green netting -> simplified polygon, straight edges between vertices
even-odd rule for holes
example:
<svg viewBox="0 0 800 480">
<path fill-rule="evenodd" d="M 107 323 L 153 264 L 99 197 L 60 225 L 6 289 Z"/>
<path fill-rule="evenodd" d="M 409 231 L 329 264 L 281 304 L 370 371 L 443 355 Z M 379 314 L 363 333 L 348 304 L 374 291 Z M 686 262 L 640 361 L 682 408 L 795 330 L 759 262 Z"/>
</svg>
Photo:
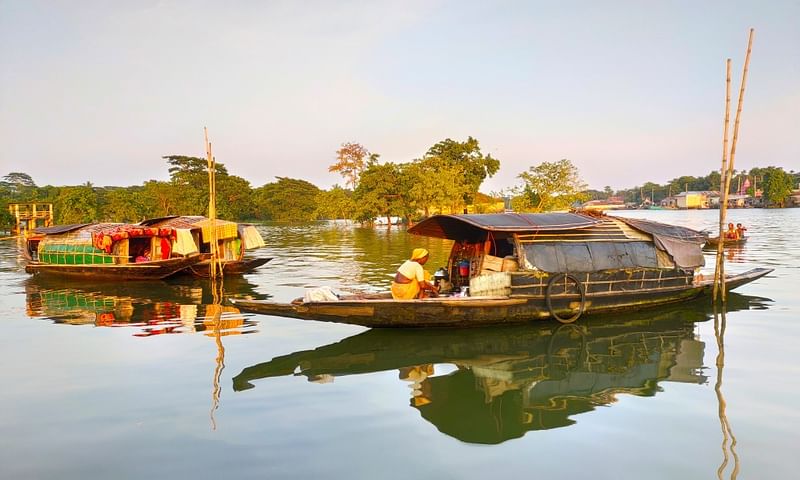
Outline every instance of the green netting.
<svg viewBox="0 0 800 480">
<path fill-rule="evenodd" d="M 39 253 L 40 262 L 52 264 L 80 265 L 93 264 L 109 264 L 114 263 L 114 256 L 94 247 L 93 245 L 83 243 L 69 244 L 59 244 L 49 243 L 40 246 Z"/>
</svg>

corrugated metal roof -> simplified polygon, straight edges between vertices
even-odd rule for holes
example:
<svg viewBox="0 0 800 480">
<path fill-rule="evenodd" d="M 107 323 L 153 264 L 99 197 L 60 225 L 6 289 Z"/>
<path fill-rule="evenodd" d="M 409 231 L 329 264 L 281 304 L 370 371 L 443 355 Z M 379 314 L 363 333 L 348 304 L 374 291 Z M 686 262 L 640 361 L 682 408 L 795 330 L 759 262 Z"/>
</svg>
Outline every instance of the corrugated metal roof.
<svg viewBox="0 0 800 480">
<path fill-rule="evenodd" d="M 33 232 L 40 234 L 44 234 L 51 235 L 64 233 L 77 230 L 92 224 L 90 223 L 84 223 L 80 224 L 59 225 L 48 227 L 43 227 L 35 228 Z"/>
<path fill-rule="evenodd" d="M 139 222 L 139 225 L 146 226 L 152 226 L 170 219 L 179 218 L 179 216 L 175 215 L 170 215 L 172 216 L 167 216 L 148 219 L 142 220 L 144 221 Z"/>
<path fill-rule="evenodd" d="M 149 219 L 140 222 L 140 225 L 144 226 L 167 227 L 179 229 L 194 229 L 201 228 L 197 223 L 207 219 L 205 216 L 166 216 L 157 218 Z"/>
<path fill-rule="evenodd" d="M 408 230 L 412 234 L 457 240 L 469 240 L 481 238 L 487 232 L 529 233 L 562 230 L 569 230 L 585 228 L 601 223 L 601 220 L 589 216 L 571 213 L 541 213 L 537 214 L 523 213 L 504 213 L 496 214 L 437 215 L 422 221 Z"/>
</svg>

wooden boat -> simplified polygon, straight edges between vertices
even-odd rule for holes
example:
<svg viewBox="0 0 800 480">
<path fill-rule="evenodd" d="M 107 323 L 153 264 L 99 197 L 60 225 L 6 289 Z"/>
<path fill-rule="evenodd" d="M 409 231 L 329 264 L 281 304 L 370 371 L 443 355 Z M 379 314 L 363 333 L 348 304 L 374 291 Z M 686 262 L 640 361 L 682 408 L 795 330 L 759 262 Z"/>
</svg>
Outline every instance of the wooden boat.
<svg viewBox="0 0 800 480">
<path fill-rule="evenodd" d="M 704 263 L 701 246 L 707 240 L 704 234 L 690 229 L 643 220 L 617 217 L 597 217 L 571 213 L 525 214 L 506 213 L 482 215 L 438 215 L 425 220 L 409 229 L 409 233 L 454 240 L 447 268 L 455 292 L 466 286 L 471 296 L 447 295 L 426 299 L 394 300 L 387 295 L 344 296 L 324 301 L 305 301 L 301 298 L 289 303 L 235 299 L 230 301 L 241 309 L 258 313 L 305 319 L 355 324 L 370 327 L 458 327 L 518 323 L 551 318 L 570 324 L 582 315 L 635 310 L 693 299 L 710 293 L 713 281 L 694 274 Z M 726 288 L 730 290 L 767 275 L 773 269 L 757 268 L 741 274 L 728 276 Z"/>
<path fill-rule="evenodd" d="M 522 436 L 529 431 L 564 427 L 575 423 L 573 417 L 604 405 L 612 406 L 619 395 L 653 396 L 660 391 L 660 382 L 705 383 L 703 364 L 704 343 L 696 336 L 696 322 L 706 321 L 713 315 L 709 302 L 696 301 L 668 306 L 655 312 L 635 312 L 597 321 L 588 320 L 580 326 L 542 322 L 537 325 L 526 325 L 461 329 L 371 329 L 336 342 L 279 356 L 246 367 L 233 377 L 233 391 L 240 392 L 268 386 L 268 379 L 287 376 L 306 377 L 309 382 L 336 382 L 339 377 L 398 371 L 401 379 L 414 383 L 409 405 L 420 411 L 421 417 L 435 425 L 441 432 L 467 442 L 493 444 Z M 770 299 L 729 294 L 727 311 L 765 308 Z M 439 370 L 443 364 L 456 366 Z"/>
<path fill-rule="evenodd" d="M 28 260 L 25 268 L 28 273 L 94 279 L 147 280 L 166 278 L 200 261 L 200 255 L 173 257 L 170 252 L 174 233 L 171 229 L 143 228 L 125 224 L 99 223 L 95 224 L 78 224 L 39 228 L 26 241 L 25 255 Z M 152 252 L 151 260 L 137 262 L 136 257 L 146 250 Z"/>
<path fill-rule="evenodd" d="M 724 239 L 723 247 L 736 247 L 743 246 L 747 241 L 748 237 L 743 237 L 736 239 Z M 710 237 L 707 241 L 703 248 L 708 249 L 716 249 L 719 244 L 719 237 Z"/>
<path fill-rule="evenodd" d="M 171 228 L 176 231 L 176 252 L 184 254 L 199 253 L 201 257 L 200 261 L 188 267 L 184 272 L 203 277 L 208 277 L 210 273 L 210 263 L 211 257 L 209 240 L 213 234 L 211 220 L 202 216 L 169 216 L 145 220 L 138 224 L 146 227 Z M 264 240 L 253 225 L 236 223 L 223 220 L 215 220 L 217 238 L 220 242 L 220 250 L 224 275 L 238 275 L 249 272 L 271 260 L 271 258 L 259 257 L 246 257 L 247 252 L 266 246 Z"/>
</svg>

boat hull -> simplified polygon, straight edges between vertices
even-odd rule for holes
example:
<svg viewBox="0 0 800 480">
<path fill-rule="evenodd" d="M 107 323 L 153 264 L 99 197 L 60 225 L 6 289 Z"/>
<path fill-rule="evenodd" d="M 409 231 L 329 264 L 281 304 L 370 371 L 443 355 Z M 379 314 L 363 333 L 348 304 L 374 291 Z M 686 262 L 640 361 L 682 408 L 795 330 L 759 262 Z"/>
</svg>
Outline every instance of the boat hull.
<svg viewBox="0 0 800 480">
<path fill-rule="evenodd" d="M 636 310 L 685 301 L 709 294 L 713 286 L 711 279 L 686 285 L 623 291 L 597 292 L 586 293 L 583 301 L 578 294 L 557 295 L 561 307 L 551 308 L 545 295 L 519 295 L 487 297 L 446 297 L 406 300 L 395 300 L 388 298 L 343 299 L 338 301 L 278 303 L 265 301 L 234 299 L 228 300 L 242 310 L 256 313 L 302 319 L 352 324 L 375 328 L 442 327 L 464 327 L 506 324 L 516 324 L 553 318 L 555 314 L 563 318 L 569 317 L 579 310 L 582 315 L 593 315 Z M 757 268 L 738 275 L 728 276 L 725 290 L 730 290 L 767 275 L 772 269 Z"/>
<path fill-rule="evenodd" d="M 223 261 L 223 275 L 239 275 L 250 272 L 268 262 L 273 258 L 253 258 L 239 261 Z M 186 269 L 186 272 L 190 273 L 195 276 L 203 278 L 207 278 L 211 275 L 209 274 L 210 266 L 210 259 L 204 259 Z"/>
<path fill-rule="evenodd" d="M 747 236 L 739 239 L 725 239 L 723 245 L 725 247 L 735 247 L 744 245 L 747 241 Z M 709 238 L 703 248 L 706 249 L 716 248 L 719 244 L 719 237 L 712 237 L 714 238 Z"/>
<path fill-rule="evenodd" d="M 192 266 L 201 260 L 199 254 L 190 257 L 166 259 L 149 262 L 124 264 L 81 264 L 74 265 L 64 264 L 54 264 L 38 262 L 29 262 L 25 268 L 26 272 L 39 275 L 56 276 L 89 279 L 124 280 L 144 280 L 163 279 Z"/>
</svg>

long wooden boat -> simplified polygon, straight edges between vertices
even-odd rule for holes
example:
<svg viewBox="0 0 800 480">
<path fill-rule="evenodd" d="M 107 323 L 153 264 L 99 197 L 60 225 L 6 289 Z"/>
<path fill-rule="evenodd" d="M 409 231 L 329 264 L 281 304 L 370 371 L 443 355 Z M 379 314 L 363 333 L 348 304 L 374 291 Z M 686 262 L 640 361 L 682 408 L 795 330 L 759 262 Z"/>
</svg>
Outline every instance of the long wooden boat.
<svg viewBox="0 0 800 480">
<path fill-rule="evenodd" d="M 229 300 L 243 310 L 269 315 L 361 325 L 368 327 L 456 327 L 519 323 L 552 318 L 569 324 L 585 314 L 600 314 L 641 309 L 690 300 L 708 294 L 712 288 L 712 280 L 694 273 L 705 263 L 701 247 L 706 240 L 705 234 L 690 229 L 643 220 L 614 217 L 598 217 L 568 213 L 546 214 L 439 215 L 432 217 L 409 229 L 410 233 L 454 240 L 447 268 L 456 293 L 467 286 L 471 296 L 448 295 L 415 300 L 394 300 L 388 295 L 345 296 L 324 301 L 298 299 L 290 303 L 235 299 Z M 741 274 L 727 276 L 726 289 L 731 290 L 767 275 L 773 269 L 757 268 Z M 461 276 L 465 262 L 470 273 Z"/>
<path fill-rule="evenodd" d="M 189 267 L 201 260 L 198 254 L 175 257 L 171 256 L 171 248 L 174 232 L 169 229 L 148 228 L 144 229 L 125 224 L 98 223 L 94 224 L 78 224 L 39 228 L 26 240 L 25 255 L 28 260 L 25 269 L 27 273 L 89 279 L 142 280 L 163 279 Z M 141 255 L 147 250 L 152 255 L 146 259 Z"/>
<path fill-rule="evenodd" d="M 213 233 L 212 228 L 216 228 L 216 237 L 220 243 L 221 262 L 224 275 L 239 275 L 250 272 L 272 259 L 265 257 L 248 257 L 246 253 L 265 246 L 265 242 L 254 226 L 249 224 L 239 224 L 223 220 L 215 220 L 213 226 L 211 220 L 202 216 L 170 216 L 145 220 L 138 224 L 146 227 L 171 228 L 176 231 L 176 253 L 186 254 L 199 253 L 201 257 L 200 261 L 188 267 L 183 271 L 201 277 L 206 277 L 210 276 L 211 249 L 210 240 Z"/>
<path fill-rule="evenodd" d="M 748 237 L 743 237 L 736 239 L 723 239 L 723 247 L 736 247 L 743 246 L 747 241 Z M 704 247 L 706 249 L 710 249 L 717 248 L 719 244 L 719 237 L 709 237 Z"/>
</svg>

